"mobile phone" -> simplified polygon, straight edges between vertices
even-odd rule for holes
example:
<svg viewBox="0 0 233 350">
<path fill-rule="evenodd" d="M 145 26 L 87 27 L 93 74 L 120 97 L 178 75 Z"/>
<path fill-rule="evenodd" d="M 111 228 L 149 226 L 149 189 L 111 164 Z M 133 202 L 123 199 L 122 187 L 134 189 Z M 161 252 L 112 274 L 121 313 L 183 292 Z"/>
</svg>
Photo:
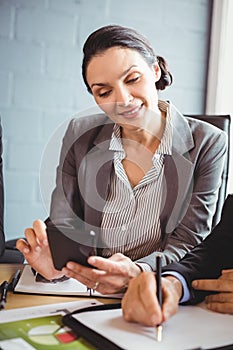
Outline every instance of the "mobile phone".
<svg viewBox="0 0 233 350">
<path fill-rule="evenodd" d="M 94 267 L 87 263 L 88 257 L 92 255 L 96 255 L 97 253 L 96 249 L 97 237 L 95 232 L 91 230 L 89 231 L 82 231 L 78 229 L 67 227 L 61 226 L 49 225 L 46 230 L 54 266 L 58 270 L 62 270 L 63 267 L 65 267 L 68 261 L 73 261 L 87 267 Z"/>
</svg>

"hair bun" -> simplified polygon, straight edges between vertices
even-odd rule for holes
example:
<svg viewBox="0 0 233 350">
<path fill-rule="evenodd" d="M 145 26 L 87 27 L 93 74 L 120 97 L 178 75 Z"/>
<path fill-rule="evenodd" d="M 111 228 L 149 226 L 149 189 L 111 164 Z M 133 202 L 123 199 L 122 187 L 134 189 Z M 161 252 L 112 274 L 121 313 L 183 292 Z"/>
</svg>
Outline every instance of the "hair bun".
<svg viewBox="0 0 233 350">
<path fill-rule="evenodd" d="M 168 67 L 166 60 L 162 57 L 161 56 L 157 56 L 158 63 L 161 70 L 161 76 L 159 80 L 159 81 L 156 82 L 156 88 L 159 90 L 164 90 L 166 87 L 171 85 L 173 81 L 173 79 L 172 75 L 169 70 Z"/>
</svg>

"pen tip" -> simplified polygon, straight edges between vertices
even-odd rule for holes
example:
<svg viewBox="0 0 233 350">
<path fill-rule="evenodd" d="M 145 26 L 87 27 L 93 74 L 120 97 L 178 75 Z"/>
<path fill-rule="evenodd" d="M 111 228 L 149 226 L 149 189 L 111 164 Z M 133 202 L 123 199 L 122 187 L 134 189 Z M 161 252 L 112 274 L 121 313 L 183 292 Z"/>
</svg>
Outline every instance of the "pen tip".
<svg viewBox="0 0 233 350">
<path fill-rule="evenodd" d="M 162 325 L 158 325 L 156 328 L 156 338 L 158 342 L 161 342 L 162 340 Z"/>
</svg>

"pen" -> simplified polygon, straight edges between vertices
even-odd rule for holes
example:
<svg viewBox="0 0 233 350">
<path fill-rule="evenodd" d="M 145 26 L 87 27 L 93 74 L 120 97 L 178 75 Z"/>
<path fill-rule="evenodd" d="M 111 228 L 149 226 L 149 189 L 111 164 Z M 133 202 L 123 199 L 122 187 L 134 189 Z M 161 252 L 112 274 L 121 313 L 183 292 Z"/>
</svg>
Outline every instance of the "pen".
<svg viewBox="0 0 233 350">
<path fill-rule="evenodd" d="M 21 271 L 19 268 L 15 273 L 10 283 L 9 282 L 9 286 L 8 290 L 10 291 L 14 291 L 15 288 L 19 280 Z"/>
<path fill-rule="evenodd" d="M 2 289 L 1 293 L 0 304 L 0 310 L 4 309 L 5 307 L 7 295 L 8 289 L 8 282 L 6 281 L 4 281 L 1 286 L 1 291 Z"/>
<path fill-rule="evenodd" d="M 91 298 L 92 294 L 92 289 L 88 287 L 87 288 L 87 292 L 89 292 L 89 295 Z"/>
<path fill-rule="evenodd" d="M 156 289 L 157 297 L 160 307 L 162 307 L 162 294 L 161 277 L 161 255 L 159 254 L 157 255 L 156 256 Z M 162 340 L 162 325 L 160 324 L 156 326 L 156 338 L 158 342 L 161 342 Z"/>
</svg>

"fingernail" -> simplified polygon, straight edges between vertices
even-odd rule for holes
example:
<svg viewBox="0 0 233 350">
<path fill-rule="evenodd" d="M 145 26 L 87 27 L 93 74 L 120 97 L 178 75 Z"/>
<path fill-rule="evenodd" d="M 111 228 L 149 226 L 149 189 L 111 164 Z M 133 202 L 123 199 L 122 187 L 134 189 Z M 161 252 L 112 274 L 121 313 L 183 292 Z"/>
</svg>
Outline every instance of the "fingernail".
<svg viewBox="0 0 233 350">
<path fill-rule="evenodd" d="M 29 249 L 28 248 L 24 248 L 23 251 L 23 253 L 28 254 L 29 253 Z"/>
<path fill-rule="evenodd" d="M 35 249 L 38 253 L 41 249 L 39 246 L 36 246 Z"/>
<path fill-rule="evenodd" d="M 69 262 L 67 265 L 67 266 L 69 269 L 73 269 L 74 268 L 74 264 Z"/>
<path fill-rule="evenodd" d="M 97 260 L 93 257 L 89 257 L 88 260 L 89 263 L 95 263 L 96 261 Z"/>
<path fill-rule="evenodd" d="M 197 287 L 197 283 L 198 285 L 197 281 L 193 281 L 192 284 L 193 287 Z"/>
</svg>

